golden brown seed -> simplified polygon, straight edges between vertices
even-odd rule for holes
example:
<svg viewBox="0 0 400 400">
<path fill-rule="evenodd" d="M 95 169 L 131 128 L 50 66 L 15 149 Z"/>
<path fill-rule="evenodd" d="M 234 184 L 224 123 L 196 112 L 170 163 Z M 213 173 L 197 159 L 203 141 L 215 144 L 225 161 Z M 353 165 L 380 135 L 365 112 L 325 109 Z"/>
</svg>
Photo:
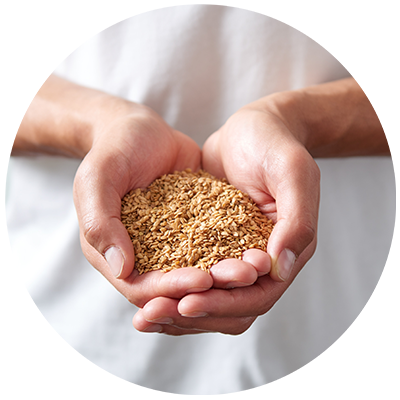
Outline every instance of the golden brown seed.
<svg viewBox="0 0 400 400">
<path fill-rule="evenodd" d="M 141 274 L 147 272 L 160 269 L 166 272 L 176 268 L 195 267 L 207 271 L 220 260 L 227 258 L 241 258 L 242 252 L 250 248 L 266 249 L 269 237 L 274 225 L 258 208 L 248 195 L 238 190 L 224 179 L 220 180 L 203 171 L 192 173 L 188 168 L 187 170 L 163 176 L 156 180 L 146 189 L 135 189 L 125 195 L 121 204 L 121 219 L 131 238 L 137 261 L 135 267 Z"/>
</svg>

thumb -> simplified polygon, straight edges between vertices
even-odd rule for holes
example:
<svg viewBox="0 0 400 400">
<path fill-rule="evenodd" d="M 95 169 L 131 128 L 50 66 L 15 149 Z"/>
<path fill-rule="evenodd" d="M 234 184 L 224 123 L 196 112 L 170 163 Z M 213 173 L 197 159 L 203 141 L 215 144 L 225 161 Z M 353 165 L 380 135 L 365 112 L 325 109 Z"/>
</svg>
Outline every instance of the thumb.
<svg viewBox="0 0 400 400">
<path fill-rule="evenodd" d="M 226 177 L 221 157 L 219 142 L 220 135 L 218 130 L 210 136 L 206 141 L 203 146 L 202 153 L 202 168 L 212 175 L 218 178 Z"/>
<path fill-rule="evenodd" d="M 316 245 L 316 237 L 318 221 L 319 197 L 319 186 L 320 174 L 317 164 L 312 160 L 308 162 L 295 163 L 298 167 L 287 170 L 277 186 L 276 195 L 277 221 L 268 242 L 267 251 L 271 258 L 272 264 L 270 274 L 271 278 L 277 281 L 287 281 L 296 263 L 303 266 L 314 253 Z"/>
<path fill-rule="evenodd" d="M 82 249 L 88 261 L 106 277 L 112 274 L 115 278 L 124 279 L 130 276 L 134 268 L 134 249 L 128 233 L 121 221 L 121 196 L 116 189 L 107 182 L 105 176 L 91 169 L 82 167 L 78 171 L 74 183 L 74 201 L 76 209 L 81 233 Z"/>
</svg>

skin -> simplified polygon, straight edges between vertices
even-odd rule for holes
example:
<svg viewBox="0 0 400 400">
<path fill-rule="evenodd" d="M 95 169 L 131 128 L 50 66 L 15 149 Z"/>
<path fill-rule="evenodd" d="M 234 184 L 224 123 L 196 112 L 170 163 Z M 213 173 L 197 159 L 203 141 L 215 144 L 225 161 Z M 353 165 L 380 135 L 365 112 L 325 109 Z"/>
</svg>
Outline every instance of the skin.
<svg viewBox="0 0 400 400">
<path fill-rule="evenodd" d="M 192 334 L 212 331 L 238 335 L 247 330 L 258 316 L 267 313 L 287 289 L 316 250 L 320 173 L 313 157 L 330 157 L 376 155 L 390 155 L 384 132 L 370 103 L 358 84 L 351 78 L 298 90 L 269 95 L 243 107 L 230 117 L 222 127 L 209 137 L 201 152 L 193 140 L 167 125 L 159 115 L 147 107 L 70 83 L 52 75 L 42 87 L 29 108 L 18 132 L 13 149 L 13 155 L 26 155 L 42 153 L 83 158 L 74 181 L 74 198 L 80 229 L 82 250 L 89 262 L 119 291 L 140 309 L 133 318 L 133 326 L 141 332 L 161 332 L 172 335 Z M 119 218 L 121 198 L 131 189 L 145 187 L 160 175 L 189 167 L 196 171 L 201 166 L 215 176 L 225 177 L 234 185 L 249 194 L 265 214 L 276 222 L 266 253 L 252 248 L 243 254 L 243 260 L 223 260 L 211 269 L 211 275 L 191 267 L 166 273 L 155 271 L 139 276 L 134 268 L 134 253 L 129 237 Z M 119 249 L 113 252 L 114 268 L 110 268 L 109 248 Z"/>
<path fill-rule="evenodd" d="M 261 99 L 244 107 L 236 113 L 216 132 L 207 141 L 203 149 L 202 163 L 205 169 L 219 177 L 225 176 L 235 186 L 248 193 L 256 202 L 264 213 L 275 221 L 276 225 L 269 241 L 267 253 L 259 254 L 257 250 L 248 251 L 244 258 L 256 267 L 264 266 L 270 274 L 261 276 L 251 285 L 227 291 L 214 288 L 206 293 L 191 294 L 178 301 L 164 298 L 152 299 L 135 317 L 133 323 L 140 330 L 148 329 L 175 335 L 212 331 L 233 334 L 240 334 L 247 330 L 258 316 L 267 313 L 287 289 L 314 252 L 316 247 L 319 195 L 319 171 L 313 157 L 332 157 L 378 155 L 390 155 L 384 132 L 370 103 L 354 79 L 346 79 L 295 91 L 275 94 Z M 279 276 L 276 261 L 283 249 L 290 249 L 297 257 L 289 278 L 283 283 Z"/>
</svg>

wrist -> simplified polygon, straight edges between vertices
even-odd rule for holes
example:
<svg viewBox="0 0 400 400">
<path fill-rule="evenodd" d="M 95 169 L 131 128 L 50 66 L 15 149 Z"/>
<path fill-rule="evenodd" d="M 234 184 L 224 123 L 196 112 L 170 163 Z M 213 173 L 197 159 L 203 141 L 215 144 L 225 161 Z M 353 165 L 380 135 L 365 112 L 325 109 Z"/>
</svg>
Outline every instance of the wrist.
<svg viewBox="0 0 400 400">
<path fill-rule="evenodd" d="M 349 78 L 292 91 L 276 93 L 256 101 L 253 105 L 273 114 L 281 120 L 291 133 L 308 151 L 314 157 L 331 157 L 377 155 L 389 155 L 390 153 L 384 132 L 377 116 L 367 97 L 353 78 Z"/>
<path fill-rule="evenodd" d="M 92 124 L 89 111 L 90 107 L 90 99 L 85 99 L 85 88 L 52 75 L 47 80 L 40 89 L 30 105 L 20 125 L 12 150 L 12 155 L 30 155 L 41 154 L 60 155 L 70 157 L 83 158 L 91 140 Z"/>
<path fill-rule="evenodd" d="M 19 128 L 13 147 L 12 154 L 17 155 L 48 154 L 78 158 L 83 158 L 89 152 L 97 138 L 106 132 L 112 130 L 106 128 L 113 126 L 119 120 L 143 108 L 143 107 L 117 97 L 92 89 L 81 86 L 52 75 L 43 85 L 29 107 Z"/>
<path fill-rule="evenodd" d="M 64 91 L 65 100 L 61 100 L 57 98 L 53 105 L 57 110 L 59 115 L 53 116 L 53 119 L 61 121 L 58 125 L 58 131 L 53 136 L 55 140 L 60 139 L 58 143 L 62 146 L 69 145 L 71 152 L 81 158 L 85 157 L 87 153 L 91 150 L 96 141 L 104 136 L 116 133 L 116 127 L 121 121 L 125 120 L 139 110 L 141 106 L 121 98 L 93 89 L 74 84 L 70 82 L 65 81 L 60 84 L 65 86 Z"/>
<path fill-rule="evenodd" d="M 280 134 L 286 133 L 290 135 L 291 139 L 297 142 L 308 150 L 312 142 L 312 131 L 308 125 L 305 116 L 302 111 L 301 105 L 304 101 L 304 94 L 300 91 L 287 91 L 283 92 L 277 92 L 260 99 L 243 107 L 243 110 L 254 111 L 259 112 L 267 116 L 267 120 L 275 121 L 276 124 L 279 120 L 280 125 L 286 129 L 280 130 Z"/>
<path fill-rule="evenodd" d="M 12 152 L 12 156 L 33 156 L 42 154 L 62 156 L 74 158 L 82 158 L 86 155 L 83 150 L 85 141 L 87 141 L 88 132 L 90 131 L 90 126 L 82 121 L 69 120 L 67 124 L 65 122 L 65 116 L 60 115 L 54 119 L 47 113 L 46 106 L 36 98 L 35 102 L 31 104 L 22 121 L 13 145 Z M 51 114 L 55 111 L 53 107 Z"/>
<path fill-rule="evenodd" d="M 277 107 L 280 111 L 282 116 L 287 124 L 312 156 L 317 157 L 325 157 L 349 155 L 351 151 L 359 147 L 358 137 L 352 137 L 353 143 L 349 146 L 348 140 L 351 136 L 349 134 L 357 123 L 358 116 L 356 111 L 358 102 L 368 100 L 355 81 L 352 78 L 303 88 L 295 91 L 287 92 L 277 95 Z"/>
<path fill-rule="evenodd" d="M 126 133 L 126 129 L 133 132 L 134 130 L 147 121 L 153 120 L 153 123 L 158 123 L 159 116 L 152 110 L 149 107 L 139 104 L 117 97 L 104 94 L 92 101 L 90 105 L 91 109 L 90 114 L 90 124 L 91 128 L 85 150 L 90 150 L 96 142 L 100 141 L 104 138 L 108 139 L 110 135 L 114 136 L 115 141 L 119 132 Z"/>
</svg>

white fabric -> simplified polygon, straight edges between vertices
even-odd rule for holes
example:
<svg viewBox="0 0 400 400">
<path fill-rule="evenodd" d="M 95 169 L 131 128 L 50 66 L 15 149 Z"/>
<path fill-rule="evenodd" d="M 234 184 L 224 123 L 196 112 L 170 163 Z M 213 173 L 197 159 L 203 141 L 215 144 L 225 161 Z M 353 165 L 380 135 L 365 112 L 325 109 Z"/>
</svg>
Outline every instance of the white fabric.
<svg viewBox="0 0 400 400">
<path fill-rule="evenodd" d="M 390 247 L 394 222 L 395 195 L 393 167 L 390 158 L 358 158 L 318 160 L 322 175 L 322 186 L 318 250 L 287 292 L 269 313 L 259 318 L 247 332 L 237 337 L 215 334 L 180 337 L 139 333 L 130 325 L 135 310 L 85 259 L 80 250 L 77 222 L 72 199 L 72 183 L 79 161 L 44 156 L 35 158 L 15 158 L 11 160 L 7 203 L 8 225 L 11 244 L 22 270 L 22 276 L 33 299 L 47 320 L 72 347 L 99 366 L 124 379 L 153 389 L 182 394 L 217 394 L 233 392 L 259 386 L 280 378 L 303 366 L 321 353 L 343 334 L 364 307 L 380 277 Z M 316 43 L 292 28 L 268 17 L 239 9 L 213 6 L 181 6 L 150 12 L 122 22 L 97 35 L 70 55 L 57 70 L 58 74 L 77 83 L 99 89 L 150 106 L 158 112 L 175 128 L 195 138 L 200 145 L 240 107 L 269 93 L 316 84 L 349 76 L 344 67 Z"/>
</svg>

